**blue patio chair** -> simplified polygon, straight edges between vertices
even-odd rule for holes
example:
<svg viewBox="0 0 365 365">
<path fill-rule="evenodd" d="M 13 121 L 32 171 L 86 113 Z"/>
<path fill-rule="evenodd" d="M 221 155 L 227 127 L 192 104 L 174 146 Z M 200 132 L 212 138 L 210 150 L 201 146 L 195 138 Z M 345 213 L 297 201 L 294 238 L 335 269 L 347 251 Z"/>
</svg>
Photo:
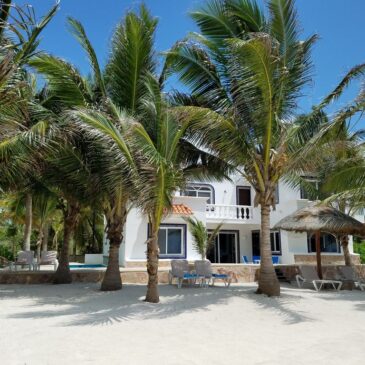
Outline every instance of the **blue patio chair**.
<svg viewBox="0 0 365 365">
<path fill-rule="evenodd" d="M 272 256 L 272 261 L 274 265 L 279 264 L 279 256 Z"/>
<path fill-rule="evenodd" d="M 253 256 L 253 263 L 256 264 L 260 264 L 261 260 L 261 257 L 259 256 Z"/>
<path fill-rule="evenodd" d="M 201 286 L 204 287 L 208 287 L 210 282 L 212 282 L 212 286 L 214 286 L 215 280 L 219 279 L 223 281 L 225 286 L 229 287 L 231 283 L 231 277 L 227 274 L 213 273 L 211 262 L 208 260 L 198 260 L 196 261 L 195 262 L 195 269 L 197 277 L 201 280 Z"/>
<path fill-rule="evenodd" d="M 243 255 L 242 258 L 242 263 L 246 264 L 250 264 L 249 263 L 248 257 Z"/>
<path fill-rule="evenodd" d="M 192 272 L 189 271 L 189 265 L 187 260 L 172 260 L 171 263 L 171 269 L 169 272 L 169 284 L 172 284 L 173 279 L 176 278 L 177 280 L 177 284 L 178 288 L 181 288 L 184 280 L 194 284 L 196 283 L 197 277 L 196 273 Z"/>
</svg>

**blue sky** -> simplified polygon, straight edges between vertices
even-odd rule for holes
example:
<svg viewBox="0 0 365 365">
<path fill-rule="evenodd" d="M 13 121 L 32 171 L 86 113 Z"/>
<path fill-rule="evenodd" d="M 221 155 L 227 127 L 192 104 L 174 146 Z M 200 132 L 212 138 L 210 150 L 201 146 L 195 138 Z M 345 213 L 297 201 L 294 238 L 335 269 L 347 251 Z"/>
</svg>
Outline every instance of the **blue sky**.
<svg viewBox="0 0 365 365">
<path fill-rule="evenodd" d="M 306 111 L 336 86 L 347 71 L 354 65 L 365 62 L 365 29 L 363 25 L 365 10 L 365 0 L 296 0 L 303 36 L 316 33 L 321 37 L 314 49 L 313 60 L 315 65 L 313 83 L 300 102 L 300 111 Z M 82 21 L 102 63 L 106 61 L 111 34 L 116 24 L 122 17 L 126 10 L 136 8 L 141 1 L 133 0 L 61 0 L 61 9 L 42 37 L 41 48 L 71 61 L 79 67 L 83 72 L 87 73 L 89 68 L 83 53 L 66 29 L 66 16 L 72 16 Z M 159 26 L 156 39 L 156 47 L 158 51 L 165 51 L 177 40 L 182 38 L 190 31 L 195 30 L 194 24 L 189 18 L 188 12 L 204 1 L 202 0 L 146 0 L 145 2 L 153 14 L 159 18 Z M 50 6 L 54 4 L 54 0 L 15 0 L 16 3 L 29 3 L 33 5 L 39 15 L 44 14 Z M 344 105 L 356 95 L 359 89 L 359 83 L 354 83 L 337 105 Z M 355 128 L 365 128 L 365 121 L 360 121 Z M 172 84 L 178 88 L 179 84 Z M 334 111 L 334 106 L 329 111 Z"/>
</svg>

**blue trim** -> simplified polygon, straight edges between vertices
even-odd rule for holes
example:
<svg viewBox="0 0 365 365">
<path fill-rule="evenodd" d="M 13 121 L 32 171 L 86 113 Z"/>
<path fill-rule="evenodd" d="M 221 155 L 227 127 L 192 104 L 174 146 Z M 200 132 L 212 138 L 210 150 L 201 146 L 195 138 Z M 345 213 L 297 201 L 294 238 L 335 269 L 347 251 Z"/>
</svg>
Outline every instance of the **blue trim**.
<svg viewBox="0 0 365 365">
<path fill-rule="evenodd" d="M 187 255 L 187 225 L 185 224 L 164 223 L 160 225 L 160 229 L 162 227 L 181 227 L 183 231 L 183 238 L 182 236 L 183 241 L 182 246 L 183 244 L 183 255 L 174 256 L 172 255 L 159 255 L 159 259 L 186 259 Z M 149 222 L 147 225 L 147 239 L 149 238 L 150 226 Z"/>
</svg>

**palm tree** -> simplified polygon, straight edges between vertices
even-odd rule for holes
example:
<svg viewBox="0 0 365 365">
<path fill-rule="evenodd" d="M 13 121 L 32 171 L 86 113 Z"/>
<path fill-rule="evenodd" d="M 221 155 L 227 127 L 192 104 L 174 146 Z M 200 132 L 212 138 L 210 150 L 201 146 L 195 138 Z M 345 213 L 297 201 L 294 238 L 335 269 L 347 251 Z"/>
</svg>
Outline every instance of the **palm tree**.
<svg viewBox="0 0 365 365">
<path fill-rule="evenodd" d="M 210 233 L 204 223 L 195 217 L 186 217 L 185 219 L 188 224 L 190 232 L 194 240 L 193 244 L 196 252 L 200 254 L 202 260 L 205 260 L 208 252 L 211 248 L 223 224 L 223 223 L 219 224 L 214 231 Z"/>
<path fill-rule="evenodd" d="M 67 115 L 68 125 L 83 129 L 89 137 L 88 142 L 94 146 L 94 165 L 99 167 L 91 170 L 98 183 L 99 194 L 102 198 L 102 206 L 107 222 L 106 233 L 110 245 L 108 266 L 101 286 L 101 290 L 119 290 L 122 286 L 119 269 L 119 248 L 122 241 L 124 225 L 128 209 L 131 186 L 130 171 L 133 166 L 133 160 L 124 139 L 125 120 L 138 114 L 141 103 L 141 99 L 145 93 L 144 77 L 154 71 L 155 65 L 153 43 L 156 20 L 152 18 L 144 6 L 141 6 L 139 14 L 128 12 L 123 20 L 117 27 L 113 37 L 111 55 L 107 63 L 105 73 L 101 70 L 94 50 L 81 23 L 73 19 L 69 19 L 71 30 L 87 53 L 93 72 L 91 81 L 86 79 L 70 64 L 60 59 L 47 55 L 40 55 L 32 60 L 31 65 L 46 77 L 48 83 L 49 97 L 49 103 L 54 103 L 58 105 L 60 111 Z M 114 160 L 114 150 L 102 147 L 101 139 L 105 146 L 115 143 L 125 157 Z M 115 179 L 112 185 L 111 179 Z M 91 179 L 90 184 L 95 180 Z"/>
<path fill-rule="evenodd" d="M 22 156 L 27 153 L 24 142 L 31 140 L 32 128 L 37 129 L 36 125 L 30 120 L 31 114 L 28 103 L 33 101 L 34 91 L 24 71 L 23 67 L 37 50 L 39 42 L 38 37 L 54 16 L 58 9 L 58 2 L 38 24 L 33 8 L 27 6 L 23 8 L 12 4 L 10 0 L 0 3 L 0 97 L 2 101 L 0 112 L 2 114 L 0 127 L 1 131 L 0 144 L 0 164 L 2 168 L 2 183 L 8 187 L 18 185 L 16 180 L 22 180 L 19 170 L 25 166 Z M 25 197 L 26 207 L 26 214 L 23 247 L 24 250 L 30 250 L 30 240 L 32 229 L 32 195 L 28 192 Z M 11 11 L 15 13 L 11 18 L 11 22 L 7 22 Z M 17 38 L 17 41 L 11 42 L 11 38 Z"/>
<path fill-rule="evenodd" d="M 254 205 L 261 207 L 261 238 L 260 242 L 261 262 L 258 292 L 273 296 L 280 295 L 280 288 L 272 262 L 270 239 L 270 210 L 275 208 L 275 190 L 280 178 L 294 171 L 305 170 L 310 152 L 325 133 L 317 114 L 344 89 L 351 78 L 359 75 L 364 69 L 363 65 L 353 69 L 343 83 L 305 118 L 305 122 L 296 118 L 297 101 L 304 87 L 311 79 L 311 69 L 310 50 L 317 37 L 312 36 L 303 41 L 299 40 L 298 20 L 293 0 L 269 0 L 267 13 L 254 1 L 227 0 L 221 1 L 212 0 L 191 14 L 201 33 L 190 35 L 167 53 L 167 73 L 176 73 L 182 82 L 192 90 L 190 95 L 175 94 L 174 101 L 185 104 L 180 113 L 191 121 L 191 138 L 212 150 L 220 157 L 236 166 L 237 170 L 255 189 Z M 356 106 L 345 111 L 351 114 L 356 112 Z"/>
<path fill-rule="evenodd" d="M 177 189 L 184 186 L 189 178 L 223 178 L 227 176 L 228 166 L 214 156 L 192 144 L 187 135 L 189 123 L 183 122 L 179 117 L 179 113 L 175 113 L 174 108 L 170 108 L 161 91 L 161 85 L 157 79 L 151 76 L 146 81 L 148 92 L 145 97 L 140 122 L 133 125 L 133 134 L 130 142 L 134 155 L 138 156 L 138 182 L 137 186 L 139 193 L 135 198 L 136 203 L 149 218 L 149 233 L 147 243 L 147 259 L 148 285 L 145 301 L 155 303 L 159 302 L 158 283 L 158 271 L 159 253 L 158 234 L 162 220 L 171 210 L 173 197 Z"/>
</svg>

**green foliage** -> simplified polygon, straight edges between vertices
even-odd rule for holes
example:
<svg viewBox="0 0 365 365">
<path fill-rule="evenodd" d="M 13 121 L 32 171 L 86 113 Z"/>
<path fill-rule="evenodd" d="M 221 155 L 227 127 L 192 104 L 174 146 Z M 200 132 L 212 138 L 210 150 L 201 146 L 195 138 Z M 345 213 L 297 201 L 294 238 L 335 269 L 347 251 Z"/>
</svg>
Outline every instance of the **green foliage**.
<svg viewBox="0 0 365 365">
<path fill-rule="evenodd" d="M 360 259 L 362 264 L 365 264 L 365 241 L 362 241 L 358 242 L 354 242 L 353 247 L 354 245 L 354 253 L 360 254 Z"/>
<path fill-rule="evenodd" d="M 195 217 L 191 218 L 192 217 L 185 217 L 184 219 L 188 224 L 189 229 L 192 236 L 194 240 L 193 245 L 196 252 L 200 255 L 202 260 L 205 260 L 208 252 L 212 245 L 214 245 L 215 239 L 219 233 L 221 227 L 223 223 L 219 224 L 213 232 L 209 232 L 206 226 L 203 222 L 199 220 Z"/>
</svg>

